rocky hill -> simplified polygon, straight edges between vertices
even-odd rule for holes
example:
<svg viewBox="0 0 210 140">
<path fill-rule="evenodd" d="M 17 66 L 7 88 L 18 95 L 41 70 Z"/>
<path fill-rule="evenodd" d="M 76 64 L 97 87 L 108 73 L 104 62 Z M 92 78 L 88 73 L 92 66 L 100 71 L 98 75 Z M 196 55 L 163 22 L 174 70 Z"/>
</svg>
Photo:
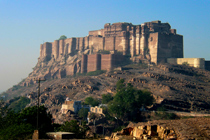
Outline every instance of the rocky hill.
<svg viewBox="0 0 210 140">
<path fill-rule="evenodd" d="M 166 62 L 167 58 L 183 58 L 183 36 L 176 33 L 176 29 L 171 29 L 170 23 L 163 23 L 160 20 L 156 21 L 147 22 L 138 25 L 134 25 L 131 23 L 121 22 L 112 24 L 108 23 L 104 25 L 104 29 L 89 31 L 88 35 L 84 37 L 61 38 L 52 42 L 46 42 L 40 45 L 40 54 L 37 65 L 34 67 L 33 72 L 29 74 L 30 75 L 19 84 L 22 86 L 27 86 L 31 85 L 35 83 L 34 78 L 39 78 L 37 77 L 48 79 L 63 78 L 67 76 L 76 74 L 77 73 L 84 73 L 97 70 L 111 70 L 124 61 L 124 57 L 129 58 L 134 62 L 144 61 L 146 60 L 152 63 L 157 64 L 161 63 Z M 99 55 L 99 53 L 104 52 L 107 54 L 105 55 Z M 91 56 L 87 54 L 95 54 Z"/>
<path fill-rule="evenodd" d="M 171 120 L 164 120 L 152 121 L 145 123 L 142 122 L 137 124 L 131 123 L 124 129 L 121 132 L 113 133 L 111 137 L 110 138 L 111 140 L 130 139 L 134 139 L 132 138 L 139 139 L 162 139 L 173 140 L 177 139 L 182 140 L 191 140 L 210 139 L 210 129 L 209 131 L 210 123 L 209 125 L 210 118 L 189 118 L 191 119 Z"/>
<path fill-rule="evenodd" d="M 143 66 L 143 64 L 132 64 L 125 67 L 120 70 L 111 71 L 95 76 L 70 76 L 65 78 L 59 79 L 52 79 L 41 83 L 41 93 L 40 98 L 41 104 L 43 104 L 54 114 L 60 110 L 62 104 L 67 97 L 74 100 L 81 100 L 83 101 L 86 97 L 91 96 L 100 100 L 102 94 L 110 93 L 114 95 L 116 92 L 116 83 L 119 79 L 124 78 L 127 83 L 129 82 L 135 87 L 139 89 L 146 89 L 152 92 L 156 100 L 156 103 L 153 107 L 154 109 L 159 106 L 163 106 L 170 110 L 194 112 L 209 113 L 210 111 L 210 95 L 209 97 L 210 89 L 210 72 L 205 70 L 200 69 L 181 65 L 175 65 L 163 64 L 155 66 L 155 65 L 149 68 Z M 38 84 L 35 84 L 28 87 L 23 87 L 17 86 L 10 89 L 5 93 L 6 99 L 9 99 L 16 96 L 26 96 L 31 99 L 30 107 L 37 104 L 37 88 Z"/>
</svg>

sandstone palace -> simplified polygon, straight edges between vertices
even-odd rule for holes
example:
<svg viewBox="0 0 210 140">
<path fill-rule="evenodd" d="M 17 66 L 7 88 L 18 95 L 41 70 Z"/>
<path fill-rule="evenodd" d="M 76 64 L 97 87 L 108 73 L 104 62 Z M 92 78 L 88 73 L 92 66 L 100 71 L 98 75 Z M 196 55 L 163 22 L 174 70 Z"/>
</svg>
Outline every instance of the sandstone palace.
<svg viewBox="0 0 210 140">
<path fill-rule="evenodd" d="M 123 22 L 110 24 L 110 23 L 105 24 L 103 29 L 93 31 L 89 31 L 89 35 L 85 37 L 71 38 L 56 40 L 53 42 L 46 42 L 40 45 L 40 56 L 37 64 L 34 68 L 33 72 L 29 74 L 29 77 L 21 84 L 24 86 L 35 83 L 32 79 L 35 77 L 52 78 L 60 78 L 65 77 L 68 75 L 73 75 L 77 73 L 83 73 L 98 70 L 111 70 L 116 67 L 124 61 L 125 56 L 134 62 L 145 62 L 157 64 L 167 62 L 167 58 L 183 58 L 183 36 L 176 33 L 176 29 L 171 29 L 170 23 L 161 23 L 161 21 L 154 21 L 150 22 L 146 22 L 140 25 L 134 25 L 130 23 Z"/>
</svg>

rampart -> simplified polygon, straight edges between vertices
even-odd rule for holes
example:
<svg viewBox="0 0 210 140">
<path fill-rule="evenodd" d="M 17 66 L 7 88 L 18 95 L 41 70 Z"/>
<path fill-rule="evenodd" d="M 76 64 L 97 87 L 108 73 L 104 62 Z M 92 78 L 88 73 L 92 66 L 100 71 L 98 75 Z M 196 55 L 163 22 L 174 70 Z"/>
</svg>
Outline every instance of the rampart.
<svg viewBox="0 0 210 140">
<path fill-rule="evenodd" d="M 90 55 L 83 55 L 82 58 L 82 62 L 81 62 L 82 64 L 81 73 L 84 73 L 92 71 L 101 70 L 105 70 L 109 71 L 116 67 L 123 62 L 124 58 L 125 59 L 123 55 L 115 54 L 94 54 Z"/>
<path fill-rule="evenodd" d="M 67 55 L 79 51 L 83 51 L 90 48 L 93 53 L 97 53 L 100 50 L 104 50 L 113 51 L 113 50 L 121 52 L 125 55 L 131 55 L 131 57 L 140 55 L 142 58 L 146 58 L 146 55 L 149 55 L 151 59 L 151 62 L 156 63 L 166 62 L 168 58 L 183 58 L 183 36 L 176 33 L 176 29 L 171 29 L 170 23 L 161 23 L 161 21 L 153 21 L 151 22 L 146 22 L 140 25 L 134 25 L 130 23 L 123 22 L 110 24 L 110 23 L 105 24 L 103 29 L 93 31 L 89 31 L 89 35 L 85 37 L 72 38 L 68 38 L 64 40 L 56 40 L 53 42 L 48 42 L 41 44 L 40 49 L 40 58 L 46 57 L 47 59 L 54 58 L 55 60 L 64 55 Z"/>
</svg>

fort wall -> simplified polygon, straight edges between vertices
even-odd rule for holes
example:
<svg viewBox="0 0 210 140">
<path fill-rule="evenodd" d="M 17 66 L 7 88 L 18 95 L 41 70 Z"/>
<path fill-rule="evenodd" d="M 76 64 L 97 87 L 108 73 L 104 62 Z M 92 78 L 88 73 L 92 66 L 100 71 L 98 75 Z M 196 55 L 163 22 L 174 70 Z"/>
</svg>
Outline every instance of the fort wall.
<svg viewBox="0 0 210 140">
<path fill-rule="evenodd" d="M 183 37 L 181 36 L 172 34 L 168 35 L 162 33 L 158 33 L 158 48 L 157 59 L 157 63 L 162 62 L 167 62 L 167 58 L 183 58 Z"/>
<path fill-rule="evenodd" d="M 81 73 L 87 73 L 87 65 L 88 59 L 87 55 L 82 55 L 81 66 Z"/>
<path fill-rule="evenodd" d="M 92 49 L 94 49 L 94 52 L 98 52 L 98 50 L 104 50 L 104 45 L 103 41 L 104 43 L 104 38 L 103 37 L 93 36 L 89 36 L 89 47 Z"/>
<path fill-rule="evenodd" d="M 150 49 L 147 51 L 150 51 L 151 61 L 152 62 L 157 63 L 157 59 L 158 49 L 158 33 L 151 33 L 149 36 L 148 41 L 149 45 L 148 49 Z"/>
<path fill-rule="evenodd" d="M 45 43 L 40 45 L 40 56 L 50 58 L 52 53 L 52 43 L 46 42 Z"/>
<path fill-rule="evenodd" d="M 84 55 L 82 56 L 81 67 L 81 73 L 84 73 L 92 71 L 101 70 L 105 70 L 109 71 L 116 67 L 124 61 L 124 57 L 123 55 L 113 54 L 93 54 L 91 55 Z"/>
<path fill-rule="evenodd" d="M 56 60 L 59 56 L 59 40 L 55 40 L 52 44 L 52 55 L 54 55 L 54 57 Z"/>
<path fill-rule="evenodd" d="M 205 69 L 205 59 L 203 58 L 168 58 L 167 61 L 168 63 L 173 64 L 177 64 L 181 65 L 186 62 L 189 66 L 198 68 Z"/>
<path fill-rule="evenodd" d="M 99 30 L 89 31 L 89 35 L 92 36 L 104 36 L 104 29 Z"/>
<path fill-rule="evenodd" d="M 183 58 L 183 36 L 176 33 L 176 29 L 171 29 L 170 23 L 161 23 L 161 21 L 153 21 L 151 22 L 146 22 L 140 25 L 134 25 L 130 23 L 123 22 L 110 24 L 111 23 L 104 24 L 104 29 L 89 31 L 89 35 L 85 37 L 70 38 L 63 40 L 56 40 L 51 43 L 48 42 L 40 45 L 40 57 L 48 57 L 52 55 L 56 59 L 63 55 L 67 55 L 74 52 L 79 51 L 83 51 L 87 49 L 91 49 L 91 52 L 95 53 L 101 50 L 107 50 L 111 51 L 115 50 L 123 53 L 123 55 L 131 55 L 131 57 L 138 55 L 143 59 L 147 59 L 146 55 L 147 56 L 151 56 L 151 62 L 155 63 L 155 64 L 167 61 L 167 58 Z M 151 41 L 151 37 L 153 41 Z"/>
<path fill-rule="evenodd" d="M 113 54 L 104 54 L 102 55 L 101 56 L 101 70 L 108 70 L 112 69 L 113 65 L 112 66 Z"/>
<path fill-rule="evenodd" d="M 103 49 L 107 50 L 112 51 L 110 50 L 115 50 L 115 37 L 113 36 L 109 36 L 111 37 L 106 37 L 105 40 L 105 48 Z"/>
<path fill-rule="evenodd" d="M 59 40 L 59 54 L 62 55 L 64 54 L 64 47 L 65 43 L 64 45 L 64 40 Z"/>
<path fill-rule="evenodd" d="M 95 54 L 91 55 L 88 55 L 87 66 L 87 72 L 99 70 L 101 69 L 101 55 L 99 54 Z"/>
</svg>

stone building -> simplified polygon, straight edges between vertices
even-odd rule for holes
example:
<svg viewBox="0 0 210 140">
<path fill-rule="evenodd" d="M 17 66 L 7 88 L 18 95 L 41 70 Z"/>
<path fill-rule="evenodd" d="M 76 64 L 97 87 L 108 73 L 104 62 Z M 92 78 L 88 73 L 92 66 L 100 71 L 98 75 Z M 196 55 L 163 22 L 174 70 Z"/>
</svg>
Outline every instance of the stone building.
<svg viewBox="0 0 210 140">
<path fill-rule="evenodd" d="M 81 101 L 66 100 L 64 104 L 62 104 L 62 106 L 61 110 L 62 114 L 66 114 L 69 110 L 75 113 L 77 113 L 81 108 Z"/>
<path fill-rule="evenodd" d="M 168 58 L 183 58 L 183 36 L 176 33 L 176 29 L 171 29 L 170 23 L 161 23 L 161 21 L 153 21 L 151 22 L 146 22 L 140 25 L 134 25 L 130 23 L 123 22 L 110 24 L 110 23 L 105 24 L 103 29 L 93 31 L 89 31 L 89 35 L 85 37 L 72 38 L 68 38 L 64 40 L 56 40 L 53 42 L 46 42 L 40 45 L 40 58 L 45 57 L 46 60 L 55 59 L 55 60 L 64 55 L 67 55 L 79 51 L 83 51 L 87 49 L 91 49 L 94 54 L 100 50 L 106 50 L 111 51 L 115 50 L 121 52 L 125 55 L 131 55 L 131 57 L 138 56 L 142 59 L 149 58 L 151 62 L 155 63 L 166 62 Z"/>
<path fill-rule="evenodd" d="M 92 107 L 90 108 L 90 112 L 99 114 L 103 114 L 103 109 L 98 107 L 99 106 L 94 106 L 96 107 Z"/>
<path fill-rule="evenodd" d="M 200 68 L 201 69 L 205 69 L 205 59 L 203 58 L 168 58 L 167 61 L 168 63 L 173 64 L 177 64 L 181 65 L 185 63 L 192 67 Z"/>
</svg>

